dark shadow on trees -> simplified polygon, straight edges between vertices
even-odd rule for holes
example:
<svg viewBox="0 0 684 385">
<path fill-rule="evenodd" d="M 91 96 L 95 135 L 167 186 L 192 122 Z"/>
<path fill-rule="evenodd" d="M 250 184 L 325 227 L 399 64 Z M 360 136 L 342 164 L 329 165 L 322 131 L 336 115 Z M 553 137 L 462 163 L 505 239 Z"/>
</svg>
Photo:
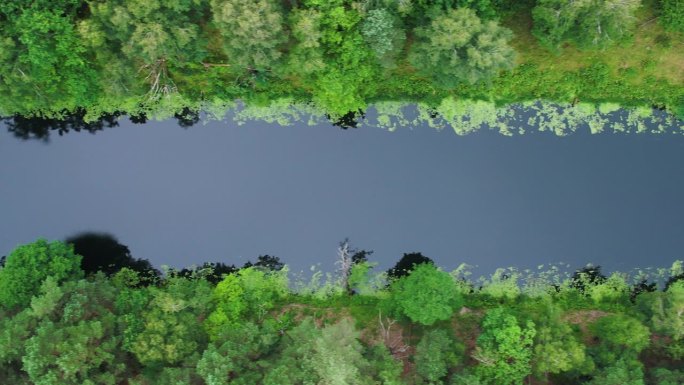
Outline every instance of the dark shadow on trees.
<svg viewBox="0 0 684 385">
<path fill-rule="evenodd" d="M 398 279 L 405 276 L 409 275 L 416 265 L 425 263 L 434 264 L 433 260 L 419 252 L 414 252 L 410 253 L 404 253 L 403 257 L 397 262 L 395 266 L 387 271 L 388 278 L 391 280 Z"/>
<path fill-rule="evenodd" d="M 684 280 L 684 273 L 682 273 L 671 277 L 666 281 L 664 291 L 667 291 L 671 285 L 675 283 L 676 282 Z"/>
<path fill-rule="evenodd" d="M 174 114 L 174 118 L 176 119 L 179 126 L 185 128 L 191 127 L 196 124 L 200 121 L 200 115 L 199 110 L 194 110 L 188 107 L 184 107 L 181 112 Z"/>
<path fill-rule="evenodd" d="M 205 279 L 213 285 L 215 286 L 224 279 L 226 275 L 232 274 L 240 270 L 233 265 L 229 265 L 219 262 L 214 263 L 206 262 L 201 265 L 201 266 L 189 268 L 184 268 L 180 270 L 172 270 L 169 274 L 169 276 L 190 279 Z"/>
<path fill-rule="evenodd" d="M 128 117 L 130 122 L 134 124 L 144 124 L 147 122 L 148 118 L 146 114 L 142 112 L 136 115 L 129 115 Z"/>
<path fill-rule="evenodd" d="M 657 284 L 653 282 L 649 283 L 647 279 L 643 278 L 638 282 L 633 285 L 630 291 L 630 299 L 633 304 L 636 300 L 637 296 L 643 293 L 649 292 L 653 292 L 657 291 Z"/>
<path fill-rule="evenodd" d="M 601 266 L 599 265 L 596 266 L 590 265 L 575 271 L 572 277 L 570 286 L 577 289 L 581 293 L 585 293 L 586 285 L 588 284 L 592 286 L 597 285 L 602 283 L 606 281 L 606 276 L 601 273 Z"/>
<path fill-rule="evenodd" d="M 279 271 L 284 268 L 284 264 L 280 261 L 279 257 L 274 256 L 268 255 L 261 255 L 257 258 L 257 262 L 253 263 L 250 261 L 246 262 L 243 266 L 243 268 L 254 267 L 270 271 Z"/>
<path fill-rule="evenodd" d="M 358 124 L 357 114 L 361 119 L 365 119 L 365 115 L 364 111 L 360 110 L 354 111 L 350 111 L 336 120 L 337 121 L 333 121 L 331 116 L 328 114 L 326 114 L 326 118 L 333 124 L 331 125 L 339 127 L 342 129 L 357 128 Z"/>
<path fill-rule="evenodd" d="M 20 115 L 16 115 L 6 118 L 1 118 L 5 123 L 9 132 L 13 134 L 15 137 L 23 140 L 36 139 L 47 142 L 52 131 L 56 131 L 60 136 L 71 131 L 78 132 L 85 131 L 93 134 L 104 129 L 118 126 L 118 118 L 122 115 L 119 111 L 111 114 L 103 114 L 96 121 L 90 122 L 86 122 L 84 118 L 87 112 L 85 109 L 79 109 L 74 112 L 64 112 L 64 116 L 62 119 L 38 117 L 27 117 Z"/>
<path fill-rule="evenodd" d="M 66 243 L 73 244 L 75 253 L 83 257 L 81 266 L 86 274 L 93 274 L 100 271 L 110 276 L 118 272 L 123 268 L 128 268 L 137 272 L 141 279 L 142 284 L 146 285 L 158 282 L 160 276 L 160 272 L 152 266 L 148 260 L 144 259 L 137 259 L 132 256 L 128 247 L 120 243 L 114 236 L 105 233 L 85 232 L 66 239 Z"/>
</svg>

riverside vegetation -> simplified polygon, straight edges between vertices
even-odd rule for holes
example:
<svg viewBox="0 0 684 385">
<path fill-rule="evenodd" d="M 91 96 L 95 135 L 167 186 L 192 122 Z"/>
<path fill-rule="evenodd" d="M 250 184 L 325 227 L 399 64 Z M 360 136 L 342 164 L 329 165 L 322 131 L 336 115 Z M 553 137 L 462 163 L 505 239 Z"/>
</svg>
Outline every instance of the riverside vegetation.
<svg viewBox="0 0 684 385">
<path fill-rule="evenodd" d="M 251 108 L 263 109 L 298 106 L 346 127 L 353 126 L 369 105 L 379 106 L 385 117 L 399 105 L 418 104 L 433 118 L 444 117 L 460 133 L 472 131 L 468 123 L 454 122 L 448 114 L 456 103 L 475 111 L 475 120 L 499 107 L 499 117 L 513 113 L 504 109 L 514 103 L 554 102 L 561 106 L 582 106 L 578 114 L 587 116 L 593 131 L 645 131 L 633 123 L 596 126 L 594 112 L 616 111 L 618 107 L 634 108 L 637 115 L 646 116 L 653 107 L 684 117 L 684 7 L 680 0 L 602 0 L 586 1 L 542 0 L 268 0 L 13 0 L 0 4 L 0 91 L 4 96 L 0 102 L 0 115 L 10 117 L 16 127 L 25 119 L 48 120 L 55 128 L 67 122 L 86 129 L 99 128 L 125 113 L 135 122 L 175 117 L 185 126 L 199 120 L 200 110 L 221 117 L 238 99 Z M 553 131 L 568 132 L 563 120 L 552 114 L 548 121 Z M 494 127 L 507 134 L 513 131 L 496 122 Z"/>
<path fill-rule="evenodd" d="M 146 260 L 133 259 L 127 249 L 111 237 L 87 236 L 65 242 L 40 240 L 16 248 L 1 264 L 0 273 L 0 378 L 4 384 L 70 385 L 95 384 L 299 385 L 306 384 L 354 385 L 448 384 L 453 385 L 573 384 L 604 385 L 672 385 L 684 383 L 684 268 L 680 260 L 649 275 L 644 270 L 631 275 L 616 272 L 606 276 L 599 267 L 588 266 L 568 275 L 556 266 L 539 267 L 537 271 L 501 269 L 480 280 L 470 280 L 466 266 L 446 273 L 421 253 L 405 254 L 395 267 L 384 273 L 372 274 L 371 252 L 352 249 L 346 240 L 338 248 L 338 272 L 325 275 L 317 271 L 308 279 L 288 280 L 288 269 L 275 256 L 264 256 L 239 268 L 218 263 L 190 269 L 155 271 Z"/>
</svg>

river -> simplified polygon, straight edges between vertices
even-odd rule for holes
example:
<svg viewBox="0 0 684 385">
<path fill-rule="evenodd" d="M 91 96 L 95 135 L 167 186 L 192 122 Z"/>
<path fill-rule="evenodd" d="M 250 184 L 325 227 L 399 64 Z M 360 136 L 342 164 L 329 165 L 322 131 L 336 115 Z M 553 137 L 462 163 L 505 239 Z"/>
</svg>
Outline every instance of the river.
<svg viewBox="0 0 684 385">
<path fill-rule="evenodd" d="M 318 262 L 323 270 L 332 270 L 338 242 L 349 236 L 352 246 L 375 251 L 371 258 L 380 263 L 379 269 L 388 269 L 406 252 L 420 251 L 448 270 L 464 262 L 476 266 L 475 272 L 490 273 L 497 267 L 517 266 L 522 269 L 561 260 L 576 269 L 590 262 L 626 272 L 635 267 L 667 266 L 684 256 L 684 139 L 681 135 L 576 133 L 562 138 L 548 132 L 508 137 L 487 130 L 464 136 L 419 125 L 390 131 L 371 127 L 343 130 L 325 123 L 282 126 L 254 120 L 239 126 L 225 119 L 182 129 L 174 120 L 136 125 L 121 117 L 118 127 L 105 129 L 97 134 L 77 133 L 51 136 L 49 142 L 19 140 L 0 127 L 0 256 L 9 253 L 16 245 L 40 238 L 62 239 L 82 231 L 103 231 L 113 234 L 139 258 L 148 258 L 153 264 L 180 267 L 211 260 L 240 264 L 261 254 L 277 255 L 294 270 L 304 270 Z"/>
</svg>

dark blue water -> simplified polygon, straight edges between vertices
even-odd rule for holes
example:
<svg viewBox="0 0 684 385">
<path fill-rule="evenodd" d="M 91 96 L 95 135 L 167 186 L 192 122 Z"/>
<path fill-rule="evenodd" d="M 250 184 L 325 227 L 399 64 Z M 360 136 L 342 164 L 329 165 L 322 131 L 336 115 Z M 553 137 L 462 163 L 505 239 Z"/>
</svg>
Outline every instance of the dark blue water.
<svg viewBox="0 0 684 385">
<path fill-rule="evenodd" d="M 262 254 L 276 255 L 297 271 L 319 262 L 324 270 L 332 270 L 337 243 L 347 236 L 355 247 L 376 250 L 372 257 L 386 270 L 406 252 L 421 251 L 449 270 L 464 262 L 479 267 L 476 272 L 489 273 L 497 267 L 515 266 L 523 268 L 560 260 L 578 268 L 589 262 L 625 271 L 634 267 L 667 266 L 684 254 L 684 138 L 677 135 L 591 135 L 583 131 L 561 138 L 547 132 L 507 137 L 486 130 L 463 137 L 426 127 L 400 128 L 394 133 L 371 127 L 344 130 L 328 125 L 284 127 L 257 122 L 238 126 L 231 122 L 213 122 L 183 130 L 173 121 L 133 125 L 124 119 L 119 126 L 95 134 L 79 133 L 52 136 L 49 143 L 16 140 L 4 129 L 0 129 L 0 256 L 9 253 L 16 245 L 40 238 L 59 239 L 87 230 L 111 232 L 130 248 L 134 256 L 177 267 L 210 260 L 241 264 Z"/>
</svg>

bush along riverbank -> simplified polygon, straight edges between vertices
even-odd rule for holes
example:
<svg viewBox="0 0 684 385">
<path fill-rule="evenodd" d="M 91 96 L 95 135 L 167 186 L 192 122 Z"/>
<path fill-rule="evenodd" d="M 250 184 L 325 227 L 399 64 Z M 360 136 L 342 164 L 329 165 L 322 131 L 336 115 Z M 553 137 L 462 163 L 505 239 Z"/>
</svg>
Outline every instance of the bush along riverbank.
<svg viewBox="0 0 684 385">
<path fill-rule="evenodd" d="M 269 384 L 459 384 L 645 384 L 670 385 L 684 382 L 684 269 L 681 261 L 653 272 L 603 274 L 599 266 L 589 266 L 566 274 L 557 266 L 539 266 L 537 270 L 500 269 L 478 280 L 471 280 L 465 265 L 449 273 L 418 253 L 405 254 L 395 267 L 383 273 L 373 273 L 373 264 L 367 260 L 369 253 L 358 253 L 341 244 L 337 272 L 289 281 L 287 266 L 269 255 L 239 268 L 216 264 L 160 274 L 145 261 L 126 258 L 104 268 L 94 263 L 92 249 L 83 258 L 68 244 L 40 240 L 14 249 L 0 267 L 0 379 L 10 384 Z"/>
<path fill-rule="evenodd" d="M 267 106 L 284 99 L 313 106 L 334 121 L 366 110 L 369 104 L 396 102 L 437 107 L 445 100 L 476 100 L 503 106 L 540 100 L 565 104 L 609 105 L 665 109 L 680 118 L 684 116 L 684 13 L 676 0 L 646 0 L 574 2 L 555 0 L 378 0 L 278 1 L 198 0 L 148 1 L 100 0 L 20 1 L 0 5 L 0 91 L 5 96 L 0 102 L 0 115 L 68 120 L 76 116 L 88 123 L 124 113 L 138 120 L 193 117 L 202 108 L 225 108 L 240 99 L 249 106 Z"/>
</svg>

